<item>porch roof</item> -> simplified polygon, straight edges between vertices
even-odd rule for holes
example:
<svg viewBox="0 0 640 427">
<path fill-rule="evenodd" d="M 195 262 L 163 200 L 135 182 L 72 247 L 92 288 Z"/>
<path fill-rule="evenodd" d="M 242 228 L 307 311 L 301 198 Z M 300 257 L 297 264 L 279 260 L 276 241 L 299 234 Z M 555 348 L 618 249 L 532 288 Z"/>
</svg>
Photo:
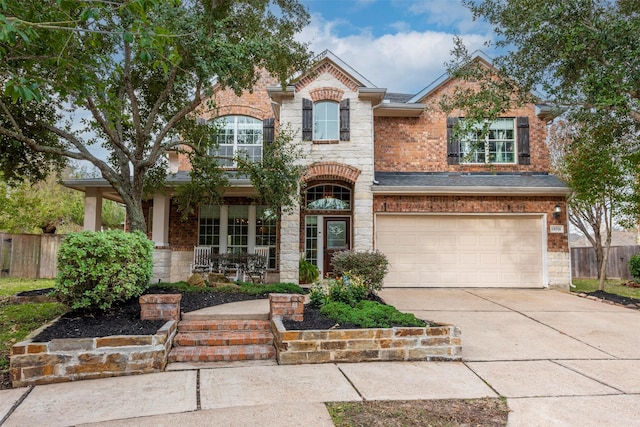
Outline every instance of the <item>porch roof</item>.
<svg viewBox="0 0 640 427">
<path fill-rule="evenodd" d="M 570 188 L 556 176 L 544 172 L 536 173 L 437 173 L 412 172 L 376 172 L 374 184 L 371 191 L 375 194 L 437 194 L 478 195 L 549 195 L 566 196 L 571 192 Z"/>
<path fill-rule="evenodd" d="M 67 179 L 62 181 L 63 186 L 84 192 L 91 188 L 99 189 L 103 198 L 122 203 L 122 199 L 112 186 L 103 178 L 89 178 L 85 179 Z M 241 189 L 245 192 L 253 188 L 249 177 L 232 172 L 228 172 L 229 176 L 230 188 L 237 189 Z M 167 187 L 176 187 L 187 183 L 191 180 L 189 171 L 179 171 L 181 172 L 167 174 L 165 183 Z"/>
</svg>

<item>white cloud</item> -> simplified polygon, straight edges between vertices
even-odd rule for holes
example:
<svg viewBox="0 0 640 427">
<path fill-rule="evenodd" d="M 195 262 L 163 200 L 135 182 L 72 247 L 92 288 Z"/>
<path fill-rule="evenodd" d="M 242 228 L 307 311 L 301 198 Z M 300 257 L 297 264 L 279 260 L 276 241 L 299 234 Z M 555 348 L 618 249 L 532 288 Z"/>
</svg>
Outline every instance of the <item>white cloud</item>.
<svg viewBox="0 0 640 427">
<path fill-rule="evenodd" d="M 378 87 L 386 88 L 391 92 L 416 93 L 439 77 L 445 70 L 445 63 L 451 59 L 450 52 L 453 46 L 453 34 L 445 32 L 431 31 L 399 31 L 394 34 L 386 34 L 379 37 L 373 36 L 371 32 L 365 30 L 355 35 L 339 37 L 336 30 L 339 23 L 332 21 L 324 21 L 320 15 L 313 15 L 311 24 L 299 35 L 301 40 L 310 42 L 312 51 L 319 53 L 327 48 Z M 486 37 L 479 34 L 463 34 L 462 36 L 471 52 L 482 48 Z"/>
</svg>

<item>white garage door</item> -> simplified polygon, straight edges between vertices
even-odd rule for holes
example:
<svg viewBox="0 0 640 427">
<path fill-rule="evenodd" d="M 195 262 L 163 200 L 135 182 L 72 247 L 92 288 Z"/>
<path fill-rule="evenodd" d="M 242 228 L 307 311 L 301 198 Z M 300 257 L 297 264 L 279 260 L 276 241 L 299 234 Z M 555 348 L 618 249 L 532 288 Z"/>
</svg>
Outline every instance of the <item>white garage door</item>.
<svg viewBox="0 0 640 427">
<path fill-rule="evenodd" d="M 376 219 L 376 248 L 388 256 L 390 264 L 389 273 L 385 280 L 385 287 L 543 287 L 543 275 L 542 218 L 535 216 L 486 216 L 452 215 L 440 216 L 418 215 L 378 215 Z"/>
</svg>

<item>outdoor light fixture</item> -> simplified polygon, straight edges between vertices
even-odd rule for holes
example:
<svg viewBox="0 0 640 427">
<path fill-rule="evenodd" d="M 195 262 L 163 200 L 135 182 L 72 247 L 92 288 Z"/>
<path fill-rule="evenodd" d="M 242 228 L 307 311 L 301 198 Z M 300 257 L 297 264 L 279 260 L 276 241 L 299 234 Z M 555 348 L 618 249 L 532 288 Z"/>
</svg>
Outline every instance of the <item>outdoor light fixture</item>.
<svg viewBox="0 0 640 427">
<path fill-rule="evenodd" d="M 559 218 L 562 211 L 561 206 L 558 204 L 556 204 L 554 210 L 553 215 L 555 219 L 557 219 Z"/>
</svg>

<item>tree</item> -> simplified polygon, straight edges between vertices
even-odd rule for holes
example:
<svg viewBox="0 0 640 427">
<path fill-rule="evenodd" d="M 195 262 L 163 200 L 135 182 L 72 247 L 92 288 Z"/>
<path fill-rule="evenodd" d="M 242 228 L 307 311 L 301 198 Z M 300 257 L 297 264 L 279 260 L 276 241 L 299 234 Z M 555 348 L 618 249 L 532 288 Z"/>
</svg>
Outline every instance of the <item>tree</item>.
<svg viewBox="0 0 640 427">
<path fill-rule="evenodd" d="M 573 191 L 568 201 L 569 221 L 585 235 L 595 250 L 600 290 L 604 290 L 606 271 L 614 221 L 627 226 L 634 223 L 637 216 L 638 202 L 633 190 L 636 185 L 636 154 L 630 149 L 625 132 L 628 125 L 614 114 L 603 115 L 592 112 L 584 112 L 578 116 L 574 114 L 571 122 L 560 120 L 554 124 L 550 140 L 550 145 L 554 160 L 553 165 L 554 172 L 566 181 Z"/>
<path fill-rule="evenodd" d="M 448 109 L 461 108 L 473 118 L 495 118 L 513 107 L 536 99 L 531 94 L 537 91 L 542 93 L 548 103 L 559 112 L 569 110 L 578 114 L 584 111 L 614 112 L 628 124 L 628 135 L 638 135 L 640 123 L 640 44 L 637 37 L 640 32 L 640 11 L 635 0 L 553 0 L 542 2 L 531 0 L 463 0 L 476 19 L 484 19 L 494 26 L 494 31 L 498 38 L 494 45 L 505 53 L 492 60 L 494 67 L 472 60 L 461 39 L 457 38 L 449 70 L 454 76 L 473 82 L 475 89 L 462 88 L 444 101 L 443 106 Z M 637 136 L 626 142 L 638 143 Z"/>
<path fill-rule="evenodd" d="M 62 175 L 52 173 L 43 180 L 33 182 L 26 180 L 20 183 L 8 183 L 0 178 L 0 230 L 11 233 L 64 233 L 82 230 L 82 226 L 84 215 L 84 206 L 82 197 L 79 192 L 65 187 L 59 183 L 60 177 L 69 178 L 80 178 L 79 171 L 73 171 L 67 168 L 63 171 Z M 122 206 L 108 199 L 102 206 L 103 227 L 108 228 L 120 228 L 124 222 L 125 216 Z"/>
<path fill-rule="evenodd" d="M 90 161 L 121 197 L 126 207 L 132 230 L 146 230 L 142 207 L 143 194 L 148 184 L 161 185 L 164 178 L 164 154 L 186 143 L 197 153 L 206 153 L 213 142 L 213 138 L 200 138 L 203 126 L 198 124 L 196 114 L 211 93 L 214 82 L 237 91 L 252 88 L 262 68 L 282 81 L 307 66 L 309 55 L 306 46 L 294 40 L 294 34 L 308 22 L 308 12 L 295 0 L 133 0 L 118 2 L 62 0 L 37 3 L 10 0 L 0 3 L 0 60 L 3 94 L 0 98 L 0 136 L 11 142 L 10 152 L 40 153 L 50 159 L 66 158 Z M 99 144 L 109 152 L 109 161 L 102 160 L 91 152 L 92 144 Z M 82 130 L 74 129 L 78 117 L 82 118 Z M 40 116 L 28 113 L 36 108 L 44 110 Z M 34 166 L 28 157 L 21 163 Z"/>
</svg>

